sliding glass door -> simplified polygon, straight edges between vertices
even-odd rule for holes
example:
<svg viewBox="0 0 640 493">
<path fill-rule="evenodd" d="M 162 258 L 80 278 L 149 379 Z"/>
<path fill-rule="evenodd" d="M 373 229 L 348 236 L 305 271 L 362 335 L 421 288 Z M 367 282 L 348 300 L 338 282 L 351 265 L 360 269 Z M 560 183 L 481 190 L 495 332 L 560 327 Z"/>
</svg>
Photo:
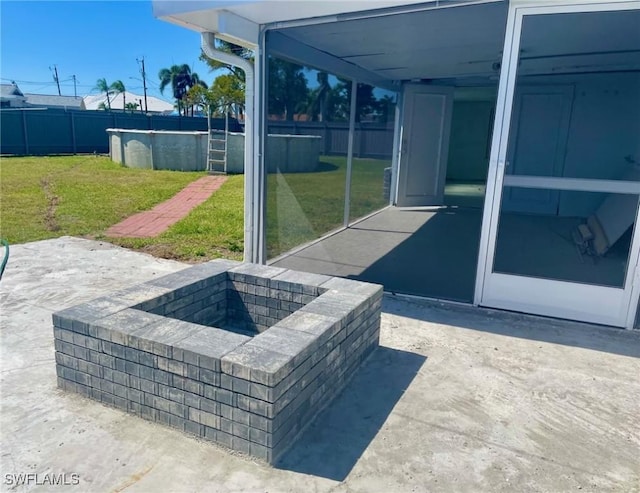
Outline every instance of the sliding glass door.
<svg viewBox="0 0 640 493">
<path fill-rule="evenodd" d="M 638 298 L 635 278 L 640 236 L 637 229 L 640 177 L 640 2 L 582 2 L 541 6 L 539 2 L 516 2 L 511 6 L 500 85 L 481 250 L 476 303 L 486 306 L 610 325 L 631 327 Z"/>
</svg>

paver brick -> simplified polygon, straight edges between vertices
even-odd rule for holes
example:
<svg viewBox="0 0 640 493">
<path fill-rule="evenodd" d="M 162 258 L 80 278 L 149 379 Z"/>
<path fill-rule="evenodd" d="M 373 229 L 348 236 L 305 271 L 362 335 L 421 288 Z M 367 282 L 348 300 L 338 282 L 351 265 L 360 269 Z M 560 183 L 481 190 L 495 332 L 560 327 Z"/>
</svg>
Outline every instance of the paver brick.
<svg viewBox="0 0 640 493">
<path fill-rule="evenodd" d="M 280 455 L 327 401 L 337 394 L 360 363 L 378 345 L 381 287 L 265 266 L 259 266 L 216 260 L 160 278 L 54 315 L 54 330 L 58 384 L 63 389 L 79 393 L 140 416 L 202 437 L 271 462 Z"/>
<path fill-rule="evenodd" d="M 220 176 L 206 176 L 190 184 L 169 200 L 157 205 L 153 209 L 136 214 L 109 228 L 106 232 L 107 236 L 120 237 L 151 237 L 156 236 L 187 215 L 192 208 L 203 202 L 225 182 L 228 177 Z"/>
</svg>

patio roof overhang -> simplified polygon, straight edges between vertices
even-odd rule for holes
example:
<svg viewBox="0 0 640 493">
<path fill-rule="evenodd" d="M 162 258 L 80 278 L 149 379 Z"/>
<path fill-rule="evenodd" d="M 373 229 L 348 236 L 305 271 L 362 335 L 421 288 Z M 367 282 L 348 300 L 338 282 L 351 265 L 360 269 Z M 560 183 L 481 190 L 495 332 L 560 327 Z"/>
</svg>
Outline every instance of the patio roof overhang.
<svg viewBox="0 0 640 493">
<path fill-rule="evenodd" d="M 153 1 L 154 16 L 199 32 L 213 32 L 217 37 L 252 49 L 257 47 L 261 29 L 269 28 L 269 53 L 304 65 L 311 66 L 345 77 L 392 90 L 399 90 L 399 81 L 423 78 L 428 72 L 435 77 L 478 74 L 494 75 L 493 64 L 500 59 L 508 4 L 507 0 L 456 0 L 427 2 L 390 0 L 343 2 L 310 0 L 286 1 L 263 0 L 259 1 L 161 1 Z"/>
<path fill-rule="evenodd" d="M 398 90 L 400 81 L 430 81 L 452 85 L 493 85 L 497 83 L 503 48 L 508 6 L 520 0 L 444 0 L 429 2 L 388 0 L 343 2 L 310 0 L 285 1 L 275 0 L 225 0 L 175 1 L 155 0 L 153 4 L 155 16 L 200 32 L 214 32 L 217 37 L 251 48 L 257 47 L 261 30 L 268 29 L 268 53 L 308 66 L 391 90 Z M 600 28 L 586 22 L 567 31 L 561 17 L 545 28 L 554 30 L 561 43 L 545 43 L 545 30 L 522 47 L 520 75 L 558 74 L 585 71 L 640 70 L 640 53 L 637 49 L 637 36 L 629 33 L 637 32 L 638 14 L 628 14 L 625 27 L 612 36 L 604 33 L 606 21 L 600 22 Z"/>
<path fill-rule="evenodd" d="M 163 0 L 153 0 L 153 12 L 155 16 L 176 24 L 201 32 L 213 32 L 221 36 L 229 35 L 243 41 L 243 46 L 257 45 L 257 38 L 252 36 L 250 23 L 256 27 L 262 25 L 270 25 L 294 21 L 333 22 L 345 17 L 379 15 L 394 9 L 405 9 L 412 6 L 421 8 L 466 3 L 482 3 L 500 0 L 440 0 L 428 2 L 421 0 L 369 0 L 349 1 L 319 0 Z"/>
</svg>

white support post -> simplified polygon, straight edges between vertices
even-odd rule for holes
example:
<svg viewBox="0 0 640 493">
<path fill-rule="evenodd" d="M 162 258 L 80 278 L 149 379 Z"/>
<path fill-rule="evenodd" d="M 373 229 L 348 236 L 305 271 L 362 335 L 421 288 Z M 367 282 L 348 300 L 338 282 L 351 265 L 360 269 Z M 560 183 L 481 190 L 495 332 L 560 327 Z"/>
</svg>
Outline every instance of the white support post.
<svg viewBox="0 0 640 493">
<path fill-rule="evenodd" d="M 215 44 L 215 34 L 205 31 L 201 36 L 201 47 L 203 51 L 209 58 L 238 67 L 244 71 L 246 84 L 245 91 L 245 124 L 244 169 L 244 262 L 256 262 L 256 252 L 253 247 L 255 243 L 256 227 L 255 228 L 256 217 L 254 213 L 255 206 L 254 197 L 255 180 L 254 171 L 257 167 L 254 163 L 255 152 L 254 135 L 259 136 L 254 133 L 256 119 L 254 114 L 259 114 L 254 104 L 254 93 L 253 89 L 257 86 L 254 75 L 254 65 L 249 61 L 235 55 L 216 49 Z M 258 54 L 260 46 L 256 50 L 256 63 L 258 60 Z"/>
<path fill-rule="evenodd" d="M 343 223 L 344 227 L 348 227 L 350 218 L 350 197 L 352 173 L 353 148 L 355 132 L 356 104 L 357 102 L 357 81 L 353 79 L 352 84 L 350 106 L 349 135 L 348 138 L 347 165 L 345 192 L 344 215 L 344 219 Z"/>
<path fill-rule="evenodd" d="M 255 100 L 255 117 L 253 121 L 253 132 L 255 140 L 254 151 L 254 174 L 253 190 L 244 192 L 253 194 L 253 256 L 252 262 L 259 264 L 266 264 L 266 182 L 267 176 L 265 158 L 265 149 L 268 132 L 266 122 L 267 117 L 266 96 L 267 65 L 266 38 L 266 30 L 261 30 L 257 47 L 254 54 L 255 58 L 254 64 L 255 70 L 254 90 Z"/>
<path fill-rule="evenodd" d="M 510 4 L 505 35 L 494 121 L 493 132 L 486 186 L 482 222 L 473 304 L 477 306 L 481 304 L 484 287 L 485 276 L 493 261 L 489 256 L 491 237 L 493 210 L 495 206 L 499 206 L 502 186 L 502 175 L 500 168 L 500 164 L 504 165 L 499 156 L 499 152 L 503 145 L 501 141 L 504 135 L 509 133 L 503 129 L 508 128 L 511 113 L 512 99 L 513 93 L 509 97 L 508 86 L 515 84 L 515 71 L 510 68 L 513 55 L 519 49 L 520 32 L 516 28 L 515 8 Z M 499 198 L 494 198 L 497 193 Z"/>
<path fill-rule="evenodd" d="M 401 153 L 401 148 L 400 144 L 402 136 L 402 118 L 403 92 L 399 91 L 397 94 L 394 118 L 394 132 L 392 148 L 392 171 L 389 198 L 389 205 L 392 206 L 396 204 L 398 192 L 398 181 Z"/>
</svg>

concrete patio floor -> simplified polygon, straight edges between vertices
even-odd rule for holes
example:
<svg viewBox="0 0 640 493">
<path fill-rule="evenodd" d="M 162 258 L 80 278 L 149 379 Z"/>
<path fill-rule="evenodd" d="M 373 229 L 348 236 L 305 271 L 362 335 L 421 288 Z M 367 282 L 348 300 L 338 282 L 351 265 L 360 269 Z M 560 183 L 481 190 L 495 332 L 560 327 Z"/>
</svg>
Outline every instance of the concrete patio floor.
<svg viewBox="0 0 640 493">
<path fill-rule="evenodd" d="M 49 490 L 129 492 L 142 491 L 272 492 L 575 491 L 640 491 L 640 333 L 457 306 L 385 297 L 380 348 L 374 352 L 337 400 L 320 415 L 275 469 L 212 445 L 56 388 L 51 312 L 187 266 L 179 263 L 155 258 L 97 242 L 66 237 L 12 247 L 12 256 L 0 285 L 1 317 L 1 490 L 47 492 L 47 486 L 10 486 L 6 477 L 20 473 L 79 474 L 80 486 L 53 486 Z"/>
</svg>

